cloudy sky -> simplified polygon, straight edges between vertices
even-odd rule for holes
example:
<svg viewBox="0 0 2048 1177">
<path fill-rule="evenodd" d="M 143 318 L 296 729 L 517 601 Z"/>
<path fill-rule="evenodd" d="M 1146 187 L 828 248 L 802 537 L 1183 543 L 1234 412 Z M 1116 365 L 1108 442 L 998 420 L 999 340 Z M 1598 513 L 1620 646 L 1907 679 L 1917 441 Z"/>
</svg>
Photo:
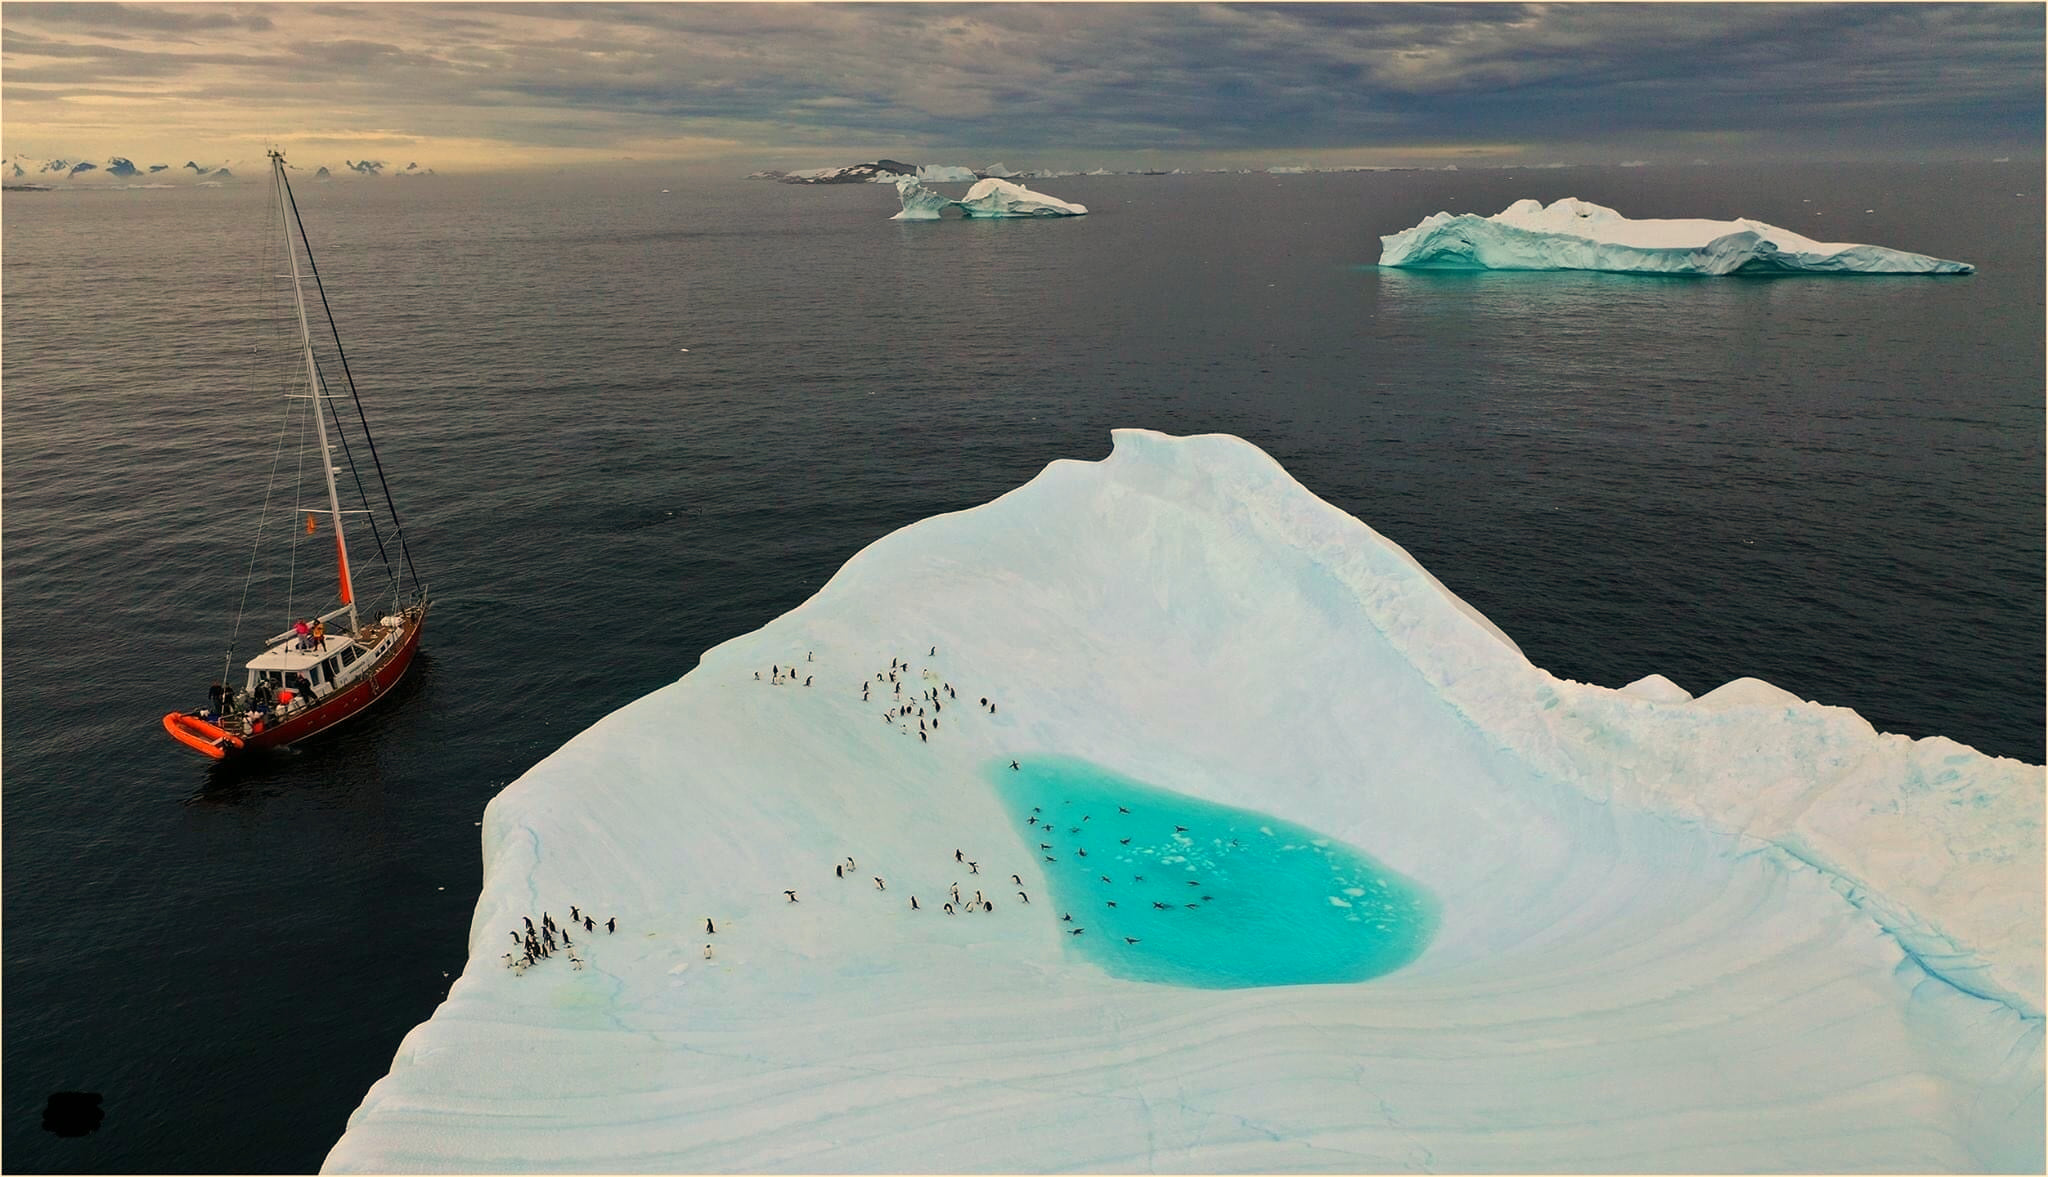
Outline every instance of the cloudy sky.
<svg viewBox="0 0 2048 1177">
<path fill-rule="evenodd" d="M 1969 158 L 2042 152 L 2045 8 L 2038 4 L 870 4 L 91 4 L 10 0 L 0 12 L 0 124 L 7 156 L 171 163 L 253 161 L 273 142 L 304 166 L 370 158 L 449 171 L 549 168 L 630 159 L 817 167 L 874 158 L 1019 167 L 1231 166 L 1795 158 Z"/>
</svg>

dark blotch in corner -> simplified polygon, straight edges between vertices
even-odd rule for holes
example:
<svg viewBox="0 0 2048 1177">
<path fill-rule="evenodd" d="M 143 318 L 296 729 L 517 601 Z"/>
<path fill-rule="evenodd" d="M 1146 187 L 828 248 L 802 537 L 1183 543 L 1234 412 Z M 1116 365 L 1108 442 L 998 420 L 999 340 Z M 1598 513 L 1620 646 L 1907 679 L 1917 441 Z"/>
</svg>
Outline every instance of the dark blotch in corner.
<svg viewBox="0 0 2048 1177">
<path fill-rule="evenodd" d="M 50 1094 L 43 1116 L 43 1128 L 55 1134 L 68 1137 L 84 1136 L 96 1130 L 104 1119 L 101 1093 L 63 1091 Z"/>
</svg>

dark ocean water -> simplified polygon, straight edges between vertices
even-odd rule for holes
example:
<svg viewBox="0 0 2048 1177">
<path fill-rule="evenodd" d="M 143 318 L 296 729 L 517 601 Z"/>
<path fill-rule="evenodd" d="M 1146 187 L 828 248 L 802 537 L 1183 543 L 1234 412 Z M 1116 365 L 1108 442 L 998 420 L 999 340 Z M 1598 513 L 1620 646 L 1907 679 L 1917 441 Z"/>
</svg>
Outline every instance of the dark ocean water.
<svg viewBox="0 0 2048 1177">
<path fill-rule="evenodd" d="M 1037 186 L 1094 210 L 1077 221 L 894 223 L 895 194 L 882 186 L 803 188 L 704 177 L 300 184 L 299 197 L 419 566 L 438 602 L 411 685 L 373 717 L 251 771 L 220 772 L 170 743 L 158 717 L 201 702 L 231 632 L 288 372 L 263 187 L 5 196 L 4 311 L 4 1159 L 13 1171 L 283 1171 L 315 1169 L 361 1097 L 459 971 L 479 878 L 478 819 L 492 793 L 600 716 L 691 670 L 698 652 L 798 605 L 865 543 L 923 517 L 988 501 L 1058 458 L 1100 458 L 1114 426 L 1238 434 L 1263 447 L 1310 489 L 1396 540 L 1555 674 L 1615 686 L 1656 670 L 1698 693 L 1745 674 L 1862 714 L 1884 731 L 1947 735 L 1989 752 L 2043 761 L 2043 217 L 2038 168 L 1970 164 L 1061 179 Z M 1822 238 L 1872 242 L 1978 263 L 1968 278 L 1727 280 L 1377 271 L 1378 239 L 1440 209 L 1494 213 L 1516 197 L 1572 195 L 1642 216 L 1756 217 Z M 58 1089 L 102 1092 L 105 1125 L 80 1139 L 42 1130 L 43 1101 Z"/>
</svg>

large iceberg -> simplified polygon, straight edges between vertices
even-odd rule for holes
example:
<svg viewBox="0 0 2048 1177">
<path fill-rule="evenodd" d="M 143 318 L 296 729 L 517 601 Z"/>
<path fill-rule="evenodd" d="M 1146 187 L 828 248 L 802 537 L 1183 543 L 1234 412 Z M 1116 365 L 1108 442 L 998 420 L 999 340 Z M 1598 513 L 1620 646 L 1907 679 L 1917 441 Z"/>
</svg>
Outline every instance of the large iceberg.
<svg viewBox="0 0 2048 1177">
<path fill-rule="evenodd" d="M 1440 212 L 1399 233 L 1382 237 L 1381 266 L 1541 270 L 1585 270 L 1694 275 L 1824 273 L 1921 274 L 1971 274 L 1971 264 L 1870 245 L 1821 242 L 1756 220 L 1630 219 L 1610 208 L 1567 197 L 1545 206 L 1532 199 L 1520 199 L 1494 217 Z"/>
<path fill-rule="evenodd" d="M 916 178 L 905 176 L 894 181 L 902 204 L 902 210 L 890 219 L 913 220 L 937 220 L 946 207 L 958 207 L 966 217 L 1000 218 L 1086 215 L 1086 206 L 1045 195 L 1006 180 L 991 177 L 979 180 L 959 199 L 948 198 L 925 187 Z"/>
<path fill-rule="evenodd" d="M 1122 430 L 1102 462 L 1061 461 L 993 503 L 916 523 L 869 545 L 798 609 L 705 653 L 696 669 L 579 734 L 491 801 L 482 828 L 483 880 L 464 973 L 354 1113 L 324 1170 L 710 1172 L 2040 1171 L 2043 1165 L 2043 772 L 1944 740 L 1881 734 L 1855 714 L 1745 679 L 1697 697 L 1658 675 L 1616 690 L 1554 678 L 1393 542 L 1310 493 L 1263 453 L 1237 438 Z M 1252 906 L 1218 951 L 1258 963 L 1312 914 L 1273 896 L 1233 895 L 1225 839 L 1203 823 L 1019 798 L 1005 783 L 1078 762 L 1250 816 L 1241 836 L 1356 849 L 1426 891 L 1435 921 L 1408 964 L 1363 983 L 1156 984 L 1115 965 L 1162 947 L 1131 920 L 1212 920 L 1209 896 Z M 1151 885 L 1180 902 L 1107 908 L 1074 887 L 1123 884 L 1118 821 L 1183 849 L 1158 859 Z M 508 966 L 505 941 L 576 906 L 597 924 L 533 968 Z M 1307 904 L 1342 921 L 1373 887 L 1326 882 Z M 1064 848 L 1095 837 L 1087 868 Z"/>
</svg>

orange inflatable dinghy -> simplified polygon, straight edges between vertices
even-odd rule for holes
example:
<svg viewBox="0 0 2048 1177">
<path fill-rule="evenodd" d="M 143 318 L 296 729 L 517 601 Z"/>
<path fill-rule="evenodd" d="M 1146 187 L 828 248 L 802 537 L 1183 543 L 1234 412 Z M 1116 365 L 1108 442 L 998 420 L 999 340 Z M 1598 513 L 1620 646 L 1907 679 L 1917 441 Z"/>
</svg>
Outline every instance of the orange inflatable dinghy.
<svg viewBox="0 0 2048 1177">
<path fill-rule="evenodd" d="M 241 749 L 244 745 L 244 740 L 197 716 L 175 712 L 166 714 L 163 719 L 163 726 L 174 739 L 211 758 L 224 759 L 230 749 Z"/>
</svg>

